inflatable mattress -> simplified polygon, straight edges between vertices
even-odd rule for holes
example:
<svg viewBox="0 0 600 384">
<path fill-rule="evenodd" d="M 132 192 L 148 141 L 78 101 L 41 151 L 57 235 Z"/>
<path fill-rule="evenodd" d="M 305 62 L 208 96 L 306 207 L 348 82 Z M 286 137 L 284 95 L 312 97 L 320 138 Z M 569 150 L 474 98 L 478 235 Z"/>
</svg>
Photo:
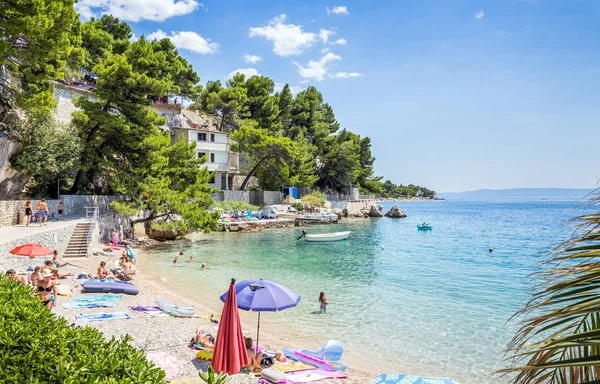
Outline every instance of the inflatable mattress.
<svg viewBox="0 0 600 384">
<path fill-rule="evenodd" d="M 122 293 L 126 294 L 137 295 L 139 292 L 138 288 L 133 284 L 129 282 L 123 281 L 118 281 L 93 281 L 85 282 L 83 285 L 84 292 L 89 293 L 96 293 L 100 292 L 113 293 Z"/>
</svg>

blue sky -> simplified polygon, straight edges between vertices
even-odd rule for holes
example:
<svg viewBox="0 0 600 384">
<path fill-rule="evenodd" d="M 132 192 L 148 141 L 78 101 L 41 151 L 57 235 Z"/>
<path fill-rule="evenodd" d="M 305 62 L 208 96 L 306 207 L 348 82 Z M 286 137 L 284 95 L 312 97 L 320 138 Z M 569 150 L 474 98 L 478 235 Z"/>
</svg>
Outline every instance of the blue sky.
<svg viewBox="0 0 600 384">
<path fill-rule="evenodd" d="M 289 83 L 296 91 L 314 84 L 333 107 L 342 126 L 362 135 L 371 137 L 377 172 L 396 183 L 415 183 L 441 191 L 530 187 L 595 187 L 600 175 L 600 157 L 596 154 L 600 139 L 600 2 L 592 0 L 420 1 L 260 1 L 128 0 L 79 0 L 78 8 L 83 18 L 107 12 L 129 22 L 136 36 L 169 37 L 191 63 L 204 81 L 225 78 L 239 69 L 272 77 L 278 85 Z"/>
</svg>

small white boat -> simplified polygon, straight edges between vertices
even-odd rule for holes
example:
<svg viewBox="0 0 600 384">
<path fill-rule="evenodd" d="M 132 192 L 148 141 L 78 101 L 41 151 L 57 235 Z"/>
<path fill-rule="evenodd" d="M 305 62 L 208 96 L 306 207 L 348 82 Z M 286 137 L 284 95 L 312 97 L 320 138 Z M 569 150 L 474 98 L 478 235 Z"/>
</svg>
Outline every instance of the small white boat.
<svg viewBox="0 0 600 384">
<path fill-rule="evenodd" d="M 349 237 L 351 231 L 337 232 L 332 233 L 314 234 L 309 234 L 303 229 L 302 234 L 298 240 L 304 238 L 308 242 L 325 242 L 345 240 Z"/>
</svg>

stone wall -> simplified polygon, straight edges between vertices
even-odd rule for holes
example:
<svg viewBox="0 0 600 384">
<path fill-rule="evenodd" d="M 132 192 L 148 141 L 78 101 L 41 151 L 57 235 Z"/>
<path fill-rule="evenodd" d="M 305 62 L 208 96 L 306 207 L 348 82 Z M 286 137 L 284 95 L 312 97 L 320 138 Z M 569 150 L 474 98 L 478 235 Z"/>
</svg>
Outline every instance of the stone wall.
<svg viewBox="0 0 600 384">
<path fill-rule="evenodd" d="M 110 206 L 111 202 L 118 198 L 115 196 L 88 195 L 62 195 L 61 197 L 63 200 L 67 215 L 80 214 L 85 214 L 85 207 L 99 207 L 100 212 L 114 211 Z"/>
<path fill-rule="evenodd" d="M 97 99 L 92 92 L 74 87 L 69 86 L 59 83 L 55 83 L 54 97 L 57 103 L 52 112 L 55 119 L 59 122 L 66 124 L 70 123 L 72 119 L 72 112 L 79 110 L 73 103 L 74 99 L 82 96 L 94 101 Z"/>
<path fill-rule="evenodd" d="M 19 212 L 24 212 L 24 207 L 27 200 L 11 200 L 7 201 L 0 201 L 0 227 L 10 226 L 18 224 L 18 220 Z M 46 200 L 48 207 L 50 212 L 56 213 L 59 200 Z M 39 201 L 32 199 L 33 212 L 36 213 L 37 211 L 36 207 Z"/>
<path fill-rule="evenodd" d="M 283 195 L 281 192 L 275 191 L 262 191 L 262 200 L 263 204 L 267 206 L 270 205 L 282 204 L 283 202 Z"/>
<path fill-rule="evenodd" d="M 295 219 L 281 219 L 279 220 L 270 220 L 250 221 L 242 222 L 220 223 L 220 230 L 226 232 L 242 232 L 257 231 L 261 231 L 270 228 L 295 227 Z"/>
<path fill-rule="evenodd" d="M 347 217 L 364 217 L 360 210 L 367 209 L 367 210 L 373 205 L 377 205 L 377 200 L 338 200 L 328 201 L 331 205 L 331 209 L 340 210 L 347 210 Z"/>
<path fill-rule="evenodd" d="M 114 212 L 110 206 L 110 202 L 117 198 L 113 196 L 75 195 L 61 195 L 65 209 L 65 216 L 80 215 L 85 215 L 85 207 L 99 207 L 101 212 Z M 0 227 L 9 226 L 18 224 L 19 211 L 24 213 L 24 206 L 27 200 L 8 200 L 6 201 L 0 201 Z M 46 200 L 50 213 L 57 213 L 57 209 L 59 200 L 54 199 L 52 200 Z M 36 207 L 39 201 L 35 199 L 31 199 L 34 213 L 37 211 Z"/>
<path fill-rule="evenodd" d="M 27 235 L 26 231 L 24 236 L 9 241 L 3 242 L 0 238 L 0 273 L 4 273 L 7 269 L 18 269 L 25 270 L 30 262 L 29 258 L 25 257 L 11 255 L 9 251 L 22 244 L 32 243 L 43 244 L 49 248 L 58 250 L 60 255 L 64 252 L 74 230 L 76 223 L 71 224 L 66 224 L 57 228 L 56 227 L 43 232 L 39 232 L 35 234 Z M 36 258 L 34 264 L 41 266 L 46 259 L 51 259 L 51 255 L 47 257 L 40 257 Z"/>
</svg>

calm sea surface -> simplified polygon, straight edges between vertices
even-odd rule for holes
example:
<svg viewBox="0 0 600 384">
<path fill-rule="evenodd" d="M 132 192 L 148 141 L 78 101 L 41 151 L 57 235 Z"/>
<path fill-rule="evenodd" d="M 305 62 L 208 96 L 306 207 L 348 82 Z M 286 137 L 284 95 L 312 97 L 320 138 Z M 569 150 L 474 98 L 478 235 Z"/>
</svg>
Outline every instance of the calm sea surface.
<svg viewBox="0 0 600 384">
<path fill-rule="evenodd" d="M 542 253 L 571 234 L 571 223 L 567 220 L 592 209 L 575 201 L 537 201 L 533 202 L 517 201 L 442 201 L 397 204 L 409 215 L 404 219 L 375 219 L 353 220 L 336 225 L 309 227 L 311 233 L 352 230 L 350 238 L 343 242 L 319 244 L 296 241 L 301 228 L 289 228 L 253 233 L 217 233 L 199 236 L 193 246 L 182 248 L 186 256 L 193 255 L 196 261 L 181 268 L 170 268 L 170 260 L 180 248 L 154 250 L 149 262 L 168 282 L 196 296 L 214 297 L 214 307 L 219 308 L 218 296 L 226 290 L 231 276 L 238 279 L 263 278 L 276 280 L 292 288 L 303 297 L 297 308 L 262 315 L 265 332 L 274 333 L 290 329 L 319 344 L 329 339 L 342 340 L 349 354 L 382 371 L 453 377 L 463 384 L 503 383 L 508 380 L 491 374 L 503 366 L 503 349 L 514 333 L 515 324 L 506 322 L 528 297 L 531 286 L 528 275 L 537 270 Z M 328 293 L 330 315 L 316 315 L 319 291 Z M 433 231 L 418 231 L 416 225 L 425 220 L 433 225 Z M 201 272 L 199 262 L 207 263 L 209 270 Z M 245 328 L 254 330 L 254 324 L 244 324 Z M 384 203 L 384 212 L 394 204 Z"/>
</svg>

